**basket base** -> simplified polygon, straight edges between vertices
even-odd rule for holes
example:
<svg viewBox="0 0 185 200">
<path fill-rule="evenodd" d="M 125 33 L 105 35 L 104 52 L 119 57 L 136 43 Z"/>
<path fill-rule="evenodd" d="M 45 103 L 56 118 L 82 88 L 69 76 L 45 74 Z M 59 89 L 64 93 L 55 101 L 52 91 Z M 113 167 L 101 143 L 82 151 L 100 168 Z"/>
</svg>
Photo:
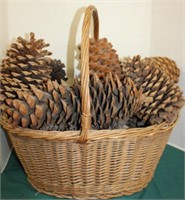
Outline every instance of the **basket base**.
<svg viewBox="0 0 185 200">
<path fill-rule="evenodd" d="M 100 189 L 99 191 L 100 187 L 97 187 L 97 193 L 94 193 L 94 187 L 93 189 L 93 193 L 87 186 L 87 188 L 84 186 L 80 188 L 78 187 L 66 186 L 68 187 L 60 186 L 56 187 L 56 186 L 45 184 L 42 183 L 29 178 L 28 179 L 29 183 L 39 192 L 52 196 L 55 196 L 60 198 L 79 199 L 86 199 L 90 200 L 97 199 L 108 199 L 117 197 L 122 196 L 128 196 L 140 191 L 148 186 L 149 182 L 152 180 L 153 176 L 152 174 L 150 179 L 148 179 L 148 178 L 142 181 L 142 183 L 135 185 L 130 186 L 127 188 L 123 187 L 121 183 L 107 186 L 106 185 L 103 191 L 101 185 L 101 191 Z M 71 190 L 69 190 L 69 187 L 71 187 Z M 69 191 L 71 191 L 71 194 L 69 194 Z M 83 193 L 81 192 L 84 191 Z"/>
</svg>

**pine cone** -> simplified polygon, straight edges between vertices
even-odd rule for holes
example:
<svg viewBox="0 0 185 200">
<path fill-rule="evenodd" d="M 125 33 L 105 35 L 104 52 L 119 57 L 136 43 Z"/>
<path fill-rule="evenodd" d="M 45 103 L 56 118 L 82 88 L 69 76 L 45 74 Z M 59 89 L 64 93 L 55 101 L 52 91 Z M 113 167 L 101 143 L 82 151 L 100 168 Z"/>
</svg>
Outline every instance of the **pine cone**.
<svg viewBox="0 0 185 200">
<path fill-rule="evenodd" d="M 51 80 L 54 80 L 52 81 L 57 80 L 59 84 L 60 82 L 61 84 L 61 80 L 62 80 L 66 81 L 67 79 L 66 74 L 64 70 L 65 66 L 64 63 L 63 63 L 59 60 L 54 59 L 53 61 L 53 58 L 49 64 L 52 68 L 52 71 L 50 75 L 51 75 Z"/>
<path fill-rule="evenodd" d="M 89 64 L 90 70 L 96 72 L 98 76 L 98 77 L 103 78 L 101 77 L 105 76 L 111 72 L 112 74 L 116 73 L 118 76 L 123 73 L 122 72 L 119 59 L 117 53 L 116 55 L 116 50 L 114 50 L 112 44 L 105 38 L 104 38 L 97 40 L 93 39 L 89 39 Z M 79 49 L 81 48 L 79 45 Z"/>
<path fill-rule="evenodd" d="M 164 74 L 170 78 L 170 80 L 175 81 L 173 82 L 178 83 L 180 74 L 180 70 L 177 66 L 175 62 L 175 61 L 172 60 L 166 57 L 150 57 L 142 59 L 147 62 L 150 65 L 151 62 L 154 62 L 154 66 L 158 67 L 160 70 L 164 72 Z"/>
<path fill-rule="evenodd" d="M 62 79 L 66 80 L 64 69 L 63 71 L 64 65 L 59 61 L 53 60 L 50 58 L 51 52 L 43 49 L 49 46 L 49 44 L 46 44 L 43 39 L 36 40 L 34 33 L 30 33 L 30 40 L 28 41 L 19 36 L 17 39 L 17 43 L 13 43 L 10 48 L 7 52 L 7 57 L 2 61 L 1 72 L 1 99 L 8 97 L 16 98 L 16 92 L 13 90 L 28 90 L 29 84 L 38 85 L 42 90 L 44 84 L 50 79 L 54 80 L 56 79 L 58 80 Z M 57 77 L 53 74 L 57 71 Z"/>
<path fill-rule="evenodd" d="M 51 130 L 62 130 L 60 131 L 68 130 L 72 130 L 79 129 L 79 123 L 80 105 L 79 101 L 72 92 L 63 80 L 60 85 L 56 81 L 52 82 L 53 81 L 48 80 L 47 84 L 44 88 L 45 92 L 39 89 L 35 85 L 30 85 L 30 92 L 16 91 L 18 98 L 16 99 L 7 98 L 3 107 L 3 111 L 8 117 L 10 122 L 13 126 L 17 126 L 26 127 L 34 129 Z"/>
<path fill-rule="evenodd" d="M 155 63 L 149 63 L 145 61 L 140 59 L 140 56 L 136 56 L 132 58 L 134 59 L 129 58 L 125 58 L 122 63 L 123 69 L 128 76 L 134 81 L 138 88 L 142 88 L 145 95 L 151 99 L 151 101 L 143 103 L 141 109 L 136 113 L 139 118 L 144 121 L 140 124 L 159 124 L 163 122 L 172 123 L 177 119 L 180 110 L 183 106 L 185 104 L 185 100 L 183 98 L 182 93 L 179 87 L 175 83 L 171 82 L 169 78 L 157 67 L 155 67 Z"/>
<path fill-rule="evenodd" d="M 143 98 L 142 90 L 137 90 L 133 82 L 130 78 L 124 77 L 120 81 L 117 75 L 112 75 L 111 73 L 104 77 L 100 80 L 96 74 L 96 73 L 91 72 L 90 79 L 90 90 L 91 102 L 92 124 L 92 129 L 111 129 L 124 128 L 127 124 L 130 117 L 137 111 L 138 111 L 144 99 Z M 73 88 L 75 95 L 80 98 L 80 81 L 75 81 Z"/>
</svg>

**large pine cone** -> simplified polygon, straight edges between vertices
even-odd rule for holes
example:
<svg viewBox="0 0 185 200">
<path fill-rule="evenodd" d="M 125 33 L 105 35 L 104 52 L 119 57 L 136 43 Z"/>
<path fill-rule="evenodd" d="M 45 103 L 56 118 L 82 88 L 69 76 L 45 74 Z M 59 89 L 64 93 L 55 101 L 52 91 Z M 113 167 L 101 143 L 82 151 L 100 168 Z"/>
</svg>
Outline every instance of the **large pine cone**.
<svg viewBox="0 0 185 200">
<path fill-rule="evenodd" d="M 96 73 L 100 78 L 104 76 L 105 76 L 111 72 L 112 74 L 116 73 L 118 76 L 122 74 L 122 72 L 118 55 L 114 49 L 112 47 L 114 46 L 105 38 L 101 38 L 103 39 L 94 40 L 96 39 L 89 39 L 89 66 L 91 71 Z M 79 45 L 79 49 L 81 48 Z"/>
<path fill-rule="evenodd" d="M 49 46 L 49 44 L 46 44 L 43 39 L 36 40 L 34 33 L 30 33 L 30 41 L 26 40 L 21 37 L 17 37 L 17 43 L 13 43 L 10 48 L 7 52 L 7 57 L 2 61 L 1 72 L 1 99 L 8 97 L 16 98 L 16 94 L 15 90 L 21 90 L 25 91 L 29 88 L 29 84 L 38 85 L 42 90 L 44 84 L 50 79 L 55 80 L 55 79 L 60 82 L 61 79 L 66 80 L 66 75 L 64 69 L 64 65 L 61 61 L 53 60 L 49 57 L 52 53 L 47 50 L 44 50 L 44 48 Z"/>
<path fill-rule="evenodd" d="M 127 124 L 129 119 L 133 114 L 139 110 L 144 100 L 144 97 L 142 93 L 142 90 L 138 90 L 131 79 L 123 75 L 120 81 L 117 75 L 112 75 L 111 73 L 104 77 L 100 80 L 96 73 L 91 73 L 90 78 L 90 91 L 91 103 L 92 125 L 92 129 L 112 129 L 125 128 Z M 80 81 L 75 81 L 73 88 L 76 96 L 80 97 Z"/>
<path fill-rule="evenodd" d="M 150 124 L 159 124 L 163 122 L 172 123 L 177 119 L 180 109 L 184 106 L 185 102 L 183 98 L 182 93 L 179 87 L 173 82 L 157 67 L 156 67 L 154 62 L 149 63 L 145 60 L 141 60 L 140 56 L 136 56 L 132 58 L 134 59 L 129 58 L 125 58 L 122 63 L 123 69 L 128 76 L 134 81 L 138 88 L 142 88 L 145 95 L 151 98 L 151 102 L 145 102 L 137 113 L 137 117 L 140 119 L 139 123 L 143 125 L 145 124 L 149 125 Z"/>
<path fill-rule="evenodd" d="M 75 96 L 71 90 L 63 80 L 60 85 L 56 81 L 52 81 L 48 80 L 43 91 L 39 89 L 34 85 L 30 85 L 30 89 L 29 92 L 21 91 L 16 91 L 18 98 L 15 99 L 7 98 L 3 107 L 3 113 L 6 114 L 9 119 L 9 123 L 10 123 L 14 126 L 28 127 L 33 129 L 52 130 L 62 130 L 60 131 L 69 130 L 74 130 L 79 129 L 80 105 L 79 100 Z"/>
</svg>

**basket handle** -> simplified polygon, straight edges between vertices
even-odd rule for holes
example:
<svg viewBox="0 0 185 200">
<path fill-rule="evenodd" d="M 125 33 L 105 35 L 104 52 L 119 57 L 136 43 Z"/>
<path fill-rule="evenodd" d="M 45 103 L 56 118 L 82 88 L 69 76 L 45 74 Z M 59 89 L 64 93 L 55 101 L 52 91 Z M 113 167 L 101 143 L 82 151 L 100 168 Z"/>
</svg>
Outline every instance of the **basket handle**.
<svg viewBox="0 0 185 200">
<path fill-rule="evenodd" d="M 87 141 L 87 137 L 89 130 L 91 126 L 91 120 L 90 103 L 89 84 L 89 32 L 90 34 L 91 20 L 93 16 L 94 30 L 94 38 L 97 40 L 99 36 L 99 22 L 98 13 L 96 7 L 92 5 L 91 5 L 89 6 L 88 6 L 85 12 L 82 29 L 81 48 L 81 107 L 82 111 L 81 118 L 81 132 L 78 141 L 80 143 L 86 143 Z"/>
</svg>

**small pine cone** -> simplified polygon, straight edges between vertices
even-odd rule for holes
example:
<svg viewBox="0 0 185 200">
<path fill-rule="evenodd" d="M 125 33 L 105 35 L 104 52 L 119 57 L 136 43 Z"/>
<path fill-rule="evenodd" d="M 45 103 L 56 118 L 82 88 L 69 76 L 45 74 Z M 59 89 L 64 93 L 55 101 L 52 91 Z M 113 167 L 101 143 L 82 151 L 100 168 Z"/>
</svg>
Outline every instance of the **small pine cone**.
<svg viewBox="0 0 185 200">
<path fill-rule="evenodd" d="M 129 58 L 125 58 L 122 63 L 123 69 L 128 76 L 134 81 L 138 88 L 142 88 L 144 93 L 150 100 L 150 101 L 143 103 L 141 109 L 136 113 L 139 118 L 146 124 L 159 124 L 163 122 L 172 123 L 177 119 L 180 109 L 184 106 L 185 102 L 183 98 L 182 93 L 179 87 L 173 82 L 171 82 L 169 78 L 157 67 L 155 67 L 155 63 L 149 63 L 145 61 L 140 59 L 140 56 L 136 56 L 132 58 L 134 59 Z"/>
<path fill-rule="evenodd" d="M 17 97 L 14 88 L 21 90 L 25 89 L 25 88 L 29 89 L 29 84 L 38 85 L 42 90 L 44 84 L 50 79 L 55 80 L 54 72 L 58 73 L 56 78 L 57 80 L 62 79 L 66 79 L 65 72 L 62 68 L 64 68 L 64 65 L 58 61 L 53 60 L 49 57 L 52 53 L 44 49 L 44 48 L 49 46 L 49 44 L 45 43 L 43 39 L 35 40 L 35 33 L 30 33 L 30 40 L 26 40 L 21 37 L 17 37 L 17 43 L 12 43 L 9 50 L 7 52 L 7 57 L 2 61 L 1 72 L 1 94 L 6 97 L 6 94 L 8 94 L 8 99 L 11 95 L 13 99 Z M 61 67 L 61 70 L 58 69 Z"/>
<path fill-rule="evenodd" d="M 177 66 L 175 62 L 175 61 L 172 60 L 166 57 L 147 57 L 149 58 L 144 58 L 143 60 L 149 63 L 154 62 L 154 66 L 158 67 L 159 69 L 165 73 L 165 75 L 169 77 L 170 79 L 171 80 L 175 82 L 176 83 L 178 83 L 180 74 L 180 70 Z"/>
<path fill-rule="evenodd" d="M 91 72 L 90 79 L 90 91 L 91 103 L 92 125 L 91 129 L 113 129 L 124 128 L 128 121 L 131 116 L 137 111 L 138 111 L 144 99 L 143 98 L 142 90 L 137 90 L 133 82 L 130 78 L 124 77 L 120 80 L 117 75 L 112 75 L 111 73 L 101 79 L 95 73 Z M 80 81 L 75 81 L 73 88 L 74 92 L 76 96 L 80 97 Z"/>
<path fill-rule="evenodd" d="M 64 69 L 65 69 L 65 67 L 64 63 L 63 63 L 59 60 L 54 59 L 53 61 L 53 58 L 49 64 L 52 68 L 51 76 L 51 80 L 54 80 L 52 81 L 57 80 L 59 84 L 60 82 L 61 84 L 61 79 L 65 81 L 67 80 L 66 73 Z"/>
<path fill-rule="evenodd" d="M 94 40 L 96 39 L 89 39 L 89 64 L 90 70 L 96 72 L 97 76 L 101 78 L 107 74 L 111 73 L 114 74 L 116 73 L 118 76 L 123 73 L 122 72 L 118 55 L 114 49 L 111 47 L 113 47 L 112 44 L 105 38 L 101 38 L 103 39 Z M 81 48 L 80 46 L 79 49 Z"/>
<path fill-rule="evenodd" d="M 59 130 L 63 131 L 68 130 L 74 130 L 79 128 L 79 123 L 80 105 L 79 101 L 71 91 L 69 87 L 62 81 L 60 85 L 56 81 L 52 82 L 53 81 L 48 80 L 45 86 L 45 91 L 40 90 L 35 85 L 30 85 L 30 91 L 29 93 L 22 91 L 17 91 L 18 99 L 13 99 L 9 98 L 5 99 L 5 103 L 3 106 L 3 113 L 6 114 L 9 119 L 9 123 L 10 123 L 14 126 L 18 126 L 30 128 L 34 129 L 51 130 Z"/>
</svg>

